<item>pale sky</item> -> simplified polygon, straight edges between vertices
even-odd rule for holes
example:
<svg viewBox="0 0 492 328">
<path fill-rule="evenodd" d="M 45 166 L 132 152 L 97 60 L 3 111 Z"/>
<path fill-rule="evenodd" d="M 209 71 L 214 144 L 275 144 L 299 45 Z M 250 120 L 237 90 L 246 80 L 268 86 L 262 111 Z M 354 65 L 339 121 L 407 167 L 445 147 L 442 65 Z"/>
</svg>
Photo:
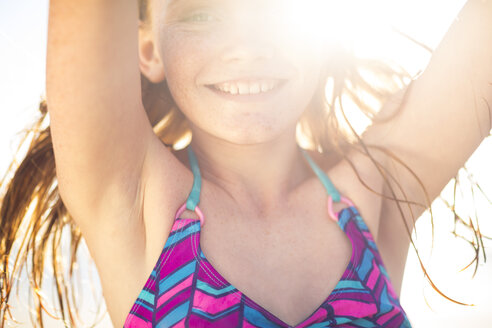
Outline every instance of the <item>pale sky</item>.
<svg viewBox="0 0 492 328">
<path fill-rule="evenodd" d="M 477 304 L 475 308 L 462 307 L 446 301 L 434 291 L 424 279 L 413 248 L 410 247 L 401 296 L 401 302 L 414 327 L 423 328 L 440 326 L 449 327 L 481 327 L 492 319 L 490 312 L 492 305 L 492 242 L 484 240 L 489 261 L 479 267 L 477 275 L 472 279 L 473 268 L 458 273 L 459 268 L 464 267 L 473 256 L 470 247 L 452 237 L 450 233 L 452 220 L 447 212 L 442 210 L 442 203 L 436 200 L 434 213 L 436 220 L 435 246 L 432 257 L 429 257 L 430 233 L 429 217 L 425 214 L 417 221 L 418 238 L 417 246 L 434 282 L 449 296 L 462 301 Z M 0 170 L 1 177 L 10 163 L 20 140 L 20 132 L 32 124 L 41 95 L 44 95 L 48 0 L 28 0 L 16 1 L 0 0 Z M 434 49 L 465 1 L 461 0 L 378 0 L 377 4 L 384 4 L 387 12 L 377 13 L 391 18 L 391 23 Z M 396 58 L 411 70 L 423 69 L 429 60 L 428 56 L 407 42 L 391 43 L 385 39 L 381 41 L 374 40 L 368 45 L 360 42 L 361 52 L 385 54 Z M 492 141 L 488 137 L 467 162 L 467 166 L 490 199 L 492 195 Z M 94 319 L 95 304 L 101 297 L 98 278 L 94 266 L 86 266 L 80 270 L 84 282 L 91 273 L 96 284 L 92 293 L 87 282 L 80 291 L 83 298 L 82 315 L 87 327 Z M 20 298 L 15 303 L 16 295 L 11 294 L 12 306 L 16 307 L 13 312 L 23 324 L 16 327 L 31 327 L 25 306 L 28 284 L 24 275 L 21 279 Z M 491 205 L 477 199 L 482 234 L 492 235 Z M 112 327 L 107 314 L 97 327 Z M 464 190 L 466 205 L 470 202 L 469 190 Z M 50 327 L 64 327 L 61 323 L 56 324 L 49 319 Z M 444 189 L 442 196 L 449 195 L 449 186 Z M 87 257 L 86 249 L 82 247 L 81 256 Z M 45 292 L 48 297 L 52 297 L 50 287 Z M 464 206 L 463 212 L 469 207 Z"/>
</svg>

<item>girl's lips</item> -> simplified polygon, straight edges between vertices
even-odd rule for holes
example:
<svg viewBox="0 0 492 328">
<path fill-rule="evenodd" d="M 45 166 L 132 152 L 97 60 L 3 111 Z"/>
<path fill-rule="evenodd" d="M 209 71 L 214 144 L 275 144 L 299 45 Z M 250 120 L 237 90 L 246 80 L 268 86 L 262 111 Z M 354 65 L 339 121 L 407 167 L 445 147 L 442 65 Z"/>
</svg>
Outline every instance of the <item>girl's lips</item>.
<svg viewBox="0 0 492 328">
<path fill-rule="evenodd" d="M 244 102 L 252 102 L 266 100 L 279 92 L 287 82 L 286 80 L 252 80 L 250 81 L 221 83 L 214 85 L 205 85 L 208 89 L 225 99 Z"/>
</svg>

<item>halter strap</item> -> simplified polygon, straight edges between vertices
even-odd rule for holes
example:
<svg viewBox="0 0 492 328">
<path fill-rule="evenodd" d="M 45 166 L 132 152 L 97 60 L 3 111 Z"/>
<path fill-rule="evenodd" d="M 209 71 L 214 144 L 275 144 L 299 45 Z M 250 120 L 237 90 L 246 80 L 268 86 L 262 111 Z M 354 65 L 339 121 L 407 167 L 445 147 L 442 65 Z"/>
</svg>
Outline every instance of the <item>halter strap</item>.
<svg viewBox="0 0 492 328">
<path fill-rule="evenodd" d="M 200 200 L 201 180 L 201 175 L 197 161 L 196 157 L 190 145 L 187 148 L 189 160 L 194 177 L 192 189 L 190 193 L 186 202 L 186 209 L 194 211 Z"/>
<path fill-rule="evenodd" d="M 189 159 L 194 178 L 192 189 L 188 197 L 186 204 L 186 209 L 194 211 L 200 200 L 201 182 L 201 175 L 197 160 L 190 144 L 187 149 Z M 341 198 L 340 194 L 324 171 L 316 164 L 307 152 L 307 151 L 299 147 L 302 153 L 307 160 L 313 170 L 320 180 L 327 192 L 332 198 L 336 202 L 340 202 Z"/>
<path fill-rule="evenodd" d="M 316 174 L 322 183 L 328 194 L 332 197 L 333 201 L 337 202 L 341 202 L 341 198 L 340 194 L 331 181 L 324 171 L 321 169 L 319 167 L 312 159 L 307 152 L 307 151 L 302 148 L 299 147 L 313 170 Z"/>
</svg>

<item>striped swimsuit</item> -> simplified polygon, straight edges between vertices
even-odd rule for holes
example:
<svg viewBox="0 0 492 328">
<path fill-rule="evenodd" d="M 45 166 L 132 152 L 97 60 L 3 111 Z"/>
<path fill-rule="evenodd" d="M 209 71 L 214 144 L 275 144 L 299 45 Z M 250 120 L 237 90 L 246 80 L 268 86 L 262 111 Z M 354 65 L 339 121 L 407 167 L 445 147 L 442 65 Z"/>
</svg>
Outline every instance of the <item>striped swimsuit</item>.
<svg viewBox="0 0 492 328">
<path fill-rule="evenodd" d="M 259 305 L 228 282 L 208 261 L 200 247 L 200 229 L 204 222 L 204 216 L 198 206 L 201 186 L 201 177 L 196 158 L 190 146 L 188 146 L 188 155 L 194 176 L 194 181 L 192 190 L 186 202 L 177 211 L 172 229 L 159 258 L 152 272 L 131 309 L 124 324 L 124 328 L 137 327 L 156 327 L 160 328 L 197 327 L 225 328 L 240 327 L 248 328 L 259 327 L 292 327 Z M 314 328 L 329 327 L 412 327 L 391 284 L 374 240 L 359 212 L 350 200 L 340 195 L 324 172 L 318 167 L 305 151 L 301 149 L 305 157 L 321 181 L 328 194 L 328 212 L 350 239 L 353 251 L 348 266 L 332 292 L 320 306 L 305 319 L 294 327 L 310 327 Z M 332 201 L 342 201 L 350 206 L 336 213 L 332 211 Z M 185 209 L 193 210 L 199 216 L 199 220 L 179 217 Z"/>
</svg>

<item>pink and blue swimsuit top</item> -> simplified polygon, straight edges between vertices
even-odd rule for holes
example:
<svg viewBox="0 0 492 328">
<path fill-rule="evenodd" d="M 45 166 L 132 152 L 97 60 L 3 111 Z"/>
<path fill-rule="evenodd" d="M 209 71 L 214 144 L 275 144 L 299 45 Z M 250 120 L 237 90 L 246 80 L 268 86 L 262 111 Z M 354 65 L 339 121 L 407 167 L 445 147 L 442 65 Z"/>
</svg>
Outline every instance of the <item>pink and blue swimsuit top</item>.
<svg viewBox="0 0 492 328">
<path fill-rule="evenodd" d="M 170 233 L 158 261 L 131 309 L 124 324 L 124 328 L 143 327 L 171 328 L 190 327 L 231 328 L 236 327 L 251 328 L 255 327 L 268 328 L 292 327 L 262 307 L 228 282 L 208 261 L 200 247 L 200 231 L 204 221 L 203 214 L 198 207 L 201 184 L 201 177 L 196 158 L 190 146 L 188 146 L 188 155 L 194 176 L 194 184 L 186 203 L 178 210 Z M 348 237 L 352 245 L 352 253 L 348 266 L 332 292 L 319 307 L 295 327 L 309 327 L 313 328 L 332 327 L 380 327 L 403 328 L 411 327 L 410 322 L 393 288 L 374 240 L 368 228 L 357 209 L 348 199 L 340 195 L 326 175 L 309 156 L 307 152 L 301 149 L 304 155 L 326 189 L 328 194 L 328 210 Z M 332 202 L 342 200 L 351 205 L 336 213 L 331 210 Z M 185 208 L 196 212 L 201 220 L 178 217 Z"/>
</svg>

